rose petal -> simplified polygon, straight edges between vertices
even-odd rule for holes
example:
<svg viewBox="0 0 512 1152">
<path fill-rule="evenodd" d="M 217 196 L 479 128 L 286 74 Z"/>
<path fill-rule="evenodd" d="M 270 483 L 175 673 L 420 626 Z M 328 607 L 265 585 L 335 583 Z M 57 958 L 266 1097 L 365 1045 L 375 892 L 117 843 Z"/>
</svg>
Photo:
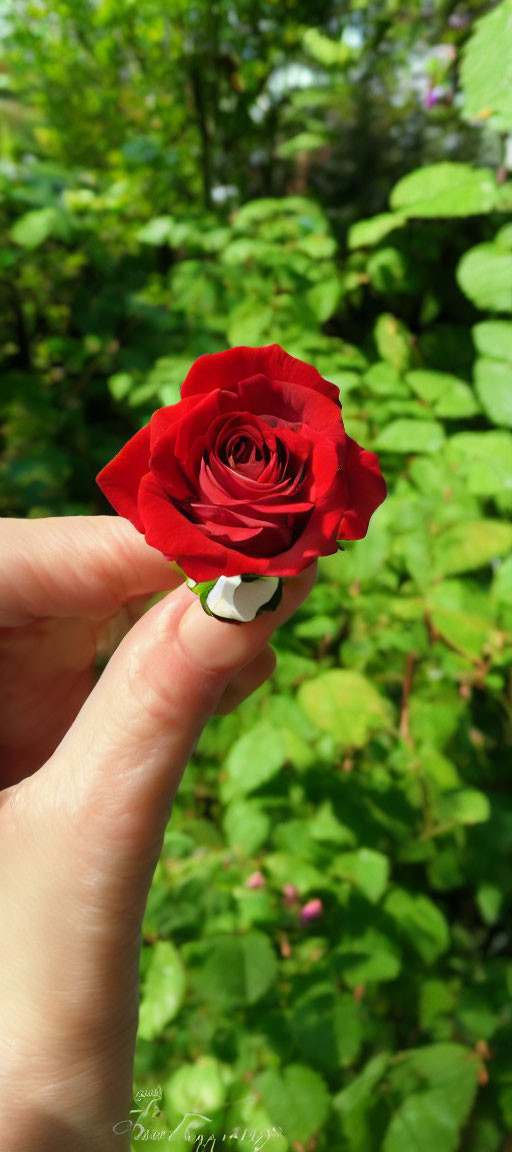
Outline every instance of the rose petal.
<svg viewBox="0 0 512 1152">
<path fill-rule="evenodd" d="M 146 425 L 129 440 L 120 451 L 97 475 L 96 480 L 101 490 L 118 513 L 131 521 L 138 530 L 142 531 L 142 523 L 137 504 L 138 491 L 142 477 L 149 471 L 150 439 L 150 426 Z"/>
<path fill-rule="evenodd" d="M 151 422 L 151 447 L 150 468 L 167 490 L 173 490 L 167 481 L 181 476 L 180 487 L 175 493 L 177 499 L 185 499 L 188 493 L 196 491 L 200 461 L 205 447 L 208 443 L 212 425 L 216 419 L 224 420 L 226 412 L 236 411 L 239 406 L 238 397 L 217 391 L 206 396 L 161 409 L 154 413 Z M 184 407 L 180 417 L 179 410 Z"/>
<path fill-rule="evenodd" d="M 347 506 L 340 520 L 338 531 L 338 539 L 361 539 L 366 535 L 370 518 L 378 506 L 385 500 L 387 493 L 386 483 L 381 474 L 377 455 L 370 451 L 363 449 L 351 438 L 347 436 L 347 450 L 343 467 L 348 489 Z"/>
<path fill-rule="evenodd" d="M 183 565 L 187 575 L 199 582 L 213 578 L 225 569 L 228 560 L 225 548 L 210 540 L 203 529 L 189 520 L 172 501 L 154 476 L 148 473 L 140 484 L 138 504 L 145 537 L 148 543 L 160 550 L 167 558 L 182 563 L 182 559 L 189 557 L 198 561 L 194 566 Z"/>
<path fill-rule="evenodd" d="M 198 358 L 191 367 L 181 388 L 181 397 L 185 398 L 217 388 L 233 388 L 242 379 L 261 373 L 274 380 L 289 381 L 320 393 L 339 405 L 339 391 L 337 387 L 323 378 L 314 367 L 289 354 L 278 344 L 258 348 L 243 346 L 212 354 L 206 354 Z"/>
<path fill-rule="evenodd" d="M 331 427 L 342 434 L 340 407 L 324 395 L 300 384 L 278 380 L 270 380 L 261 375 L 241 380 L 238 387 L 240 398 L 245 408 L 265 416 L 268 423 L 272 417 L 280 422 L 288 422 L 294 429 L 302 431 L 303 424 L 320 433 Z"/>
</svg>

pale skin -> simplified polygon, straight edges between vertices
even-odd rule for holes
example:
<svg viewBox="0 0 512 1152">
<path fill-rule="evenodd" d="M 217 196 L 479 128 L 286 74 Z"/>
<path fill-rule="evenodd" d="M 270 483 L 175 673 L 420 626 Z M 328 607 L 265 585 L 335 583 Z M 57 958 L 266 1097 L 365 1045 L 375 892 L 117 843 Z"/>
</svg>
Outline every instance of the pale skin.
<svg viewBox="0 0 512 1152">
<path fill-rule="evenodd" d="M 276 660 L 268 642 L 275 628 L 298 608 L 315 582 L 315 565 L 286 583 L 280 608 L 239 627 L 207 617 L 177 570 L 152 549 L 128 522 L 114 517 L 65 518 L 0 522 L 0 1009 L 0 1087 L 10 1152 L 129 1152 L 130 1136 L 112 1134 L 113 1125 L 128 1118 L 132 1100 L 134 1050 L 138 1005 L 138 971 L 142 916 L 174 797 L 191 752 L 210 714 L 230 711 L 271 675 Z M 123 635 L 99 680 L 95 671 L 97 648 L 112 649 Z M 144 613 L 148 597 L 165 591 L 170 593 Z"/>
</svg>

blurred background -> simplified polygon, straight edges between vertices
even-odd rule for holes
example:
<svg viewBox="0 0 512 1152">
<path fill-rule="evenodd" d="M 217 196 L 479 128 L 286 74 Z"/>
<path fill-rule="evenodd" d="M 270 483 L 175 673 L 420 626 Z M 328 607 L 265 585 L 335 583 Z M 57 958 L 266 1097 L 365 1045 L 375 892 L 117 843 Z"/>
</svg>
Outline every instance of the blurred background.
<svg viewBox="0 0 512 1152">
<path fill-rule="evenodd" d="M 159 1107 L 144 1097 L 132 1147 L 176 1130 L 174 1148 L 232 1146 L 243 1152 L 509 1152 L 512 1148 L 512 798 L 510 789 L 512 682 L 512 1 L 379 0 L 3 0 L 0 15 L 0 308 L 1 512 L 25 517 L 109 511 L 93 480 L 97 472 L 158 407 L 178 401 L 181 382 L 196 356 L 235 345 L 279 343 L 339 386 L 347 432 L 379 453 L 390 495 L 373 519 L 367 539 L 324 561 L 311 599 L 278 636 L 276 676 L 232 716 L 210 722 L 183 782 L 149 900 L 144 929 L 136 1087 L 153 1090 Z"/>
</svg>

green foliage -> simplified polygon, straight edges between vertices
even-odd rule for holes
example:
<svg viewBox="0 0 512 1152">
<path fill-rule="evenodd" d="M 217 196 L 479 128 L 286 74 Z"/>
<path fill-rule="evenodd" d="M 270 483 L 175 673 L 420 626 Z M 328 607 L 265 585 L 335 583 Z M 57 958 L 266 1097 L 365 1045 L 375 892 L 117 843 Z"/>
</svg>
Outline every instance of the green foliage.
<svg viewBox="0 0 512 1152">
<path fill-rule="evenodd" d="M 495 9 L 476 22 L 474 33 L 465 48 L 461 72 L 461 78 L 464 96 L 463 114 L 470 120 L 490 119 L 494 128 L 506 131 L 512 129 L 512 0 L 503 0 Z"/>
<path fill-rule="evenodd" d="M 386 237 L 389 233 L 402 226 L 406 220 L 405 214 L 386 212 L 369 219 L 359 221 L 352 226 L 349 231 L 347 241 L 349 248 L 370 247 Z"/>
<path fill-rule="evenodd" d="M 276 976 L 276 964 L 274 954 L 266 935 L 254 930 L 238 939 L 222 936 L 208 940 L 207 945 L 190 946 L 188 950 L 192 984 L 199 999 L 223 1007 L 241 1004 L 250 1005 L 258 1001 L 271 985 Z M 225 980 L 228 972 L 230 980 Z"/>
<path fill-rule="evenodd" d="M 152 949 L 140 1004 L 139 1019 L 139 1037 L 145 1040 L 154 1040 L 161 1031 L 176 1015 L 183 1000 L 185 981 L 183 966 L 177 951 L 170 941 L 158 941 Z"/>
<path fill-rule="evenodd" d="M 332 669 L 318 677 L 307 681 L 299 688 L 298 699 L 307 715 L 312 719 L 320 730 L 328 732 L 342 745 L 361 747 L 366 743 L 370 732 L 386 723 L 387 713 L 385 704 L 371 683 L 357 671 Z"/>
<path fill-rule="evenodd" d="M 512 361 L 506 362 L 482 357 L 475 362 L 475 387 L 483 408 L 491 422 L 499 426 L 512 426 Z"/>
<path fill-rule="evenodd" d="M 505 134 L 511 130 L 511 3 L 442 4 L 320 0 L 314 10 L 303 0 L 215 3 L 19 0 L 2 23 L 0 202 L 1 509 L 4 515 L 33 516 L 106 512 L 94 475 L 158 406 L 177 403 L 182 381 L 195 357 L 233 345 L 279 342 L 340 387 L 346 431 L 379 455 L 390 492 L 364 539 L 320 562 L 318 581 L 308 601 L 278 635 L 276 676 L 233 714 L 209 722 L 182 782 L 148 902 L 144 926 L 136 1084 L 162 1089 L 161 1114 L 150 1125 L 182 1152 L 193 1144 L 181 1121 L 195 1111 L 193 1134 L 253 1152 L 261 1131 L 271 1152 L 459 1152 L 501 1152 L 512 1132 L 512 968 L 510 957 L 512 810 L 510 791 L 512 636 L 512 183 Z"/>
<path fill-rule="evenodd" d="M 447 162 L 422 168 L 403 177 L 393 190 L 390 197 L 390 204 L 393 209 L 409 217 L 462 217 L 489 212 L 494 206 L 496 198 L 496 184 L 493 171 L 483 168 L 475 169 L 466 164 Z"/>
<path fill-rule="evenodd" d="M 279 772 L 287 758 L 284 738 L 278 729 L 263 723 L 244 733 L 233 745 L 225 762 L 226 779 L 223 784 L 222 797 L 226 801 L 255 790 Z"/>
<path fill-rule="evenodd" d="M 512 312 L 512 245 L 498 244 L 499 233 L 494 242 L 480 244 L 468 251 L 461 259 L 457 272 L 457 277 L 461 288 L 477 308 L 494 312 Z"/>
<path fill-rule="evenodd" d="M 395 1079 L 408 1084 L 409 1094 L 394 1115 L 387 1131 L 383 1147 L 386 1152 L 403 1152 L 409 1145 L 411 1131 L 415 1131 L 416 1146 L 424 1152 L 435 1147 L 444 1152 L 457 1152 L 460 1130 L 468 1115 L 477 1090 L 477 1067 L 475 1061 L 471 1062 L 468 1051 L 459 1045 L 448 1043 L 433 1045 L 429 1048 L 412 1050 L 406 1055 L 402 1067 L 398 1066 L 395 1072 Z"/>
<path fill-rule="evenodd" d="M 173 1118 L 180 1119 L 184 1116 L 196 1112 L 209 1112 L 218 1110 L 224 1102 L 225 1094 L 225 1087 L 223 1083 L 221 1066 L 217 1060 L 206 1057 L 195 1064 L 182 1067 L 175 1072 L 166 1085 L 165 1102 Z"/>
<path fill-rule="evenodd" d="M 262 1094 L 263 1102 L 274 1123 L 279 1125 L 291 1141 L 308 1141 L 322 1126 L 328 1116 L 329 1102 L 326 1088 L 320 1076 L 309 1067 L 291 1063 L 282 1073 L 272 1069 L 262 1073 L 255 1079 L 255 1089 Z"/>
<path fill-rule="evenodd" d="M 360 1011 L 353 997 L 349 994 L 337 995 L 329 984 L 318 984 L 298 998 L 293 1008 L 293 1021 L 298 1044 L 303 1056 L 315 1066 L 333 1071 L 341 1065 L 346 1066 L 352 1063 L 359 1054 L 363 1037 L 363 1028 Z"/>
</svg>

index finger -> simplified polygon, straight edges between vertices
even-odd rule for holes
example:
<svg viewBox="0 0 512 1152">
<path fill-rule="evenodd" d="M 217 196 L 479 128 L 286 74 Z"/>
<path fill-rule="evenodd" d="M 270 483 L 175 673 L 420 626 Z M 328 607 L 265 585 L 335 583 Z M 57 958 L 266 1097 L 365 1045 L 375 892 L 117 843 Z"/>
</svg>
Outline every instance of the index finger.
<svg viewBox="0 0 512 1152">
<path fill-rule="evenodd" d="M 2 558 L 0 581 L 0 627 L 14 627 L 29 623 L 41 617 L 64 617 L 84 615 L 100 618 L 115 614 L 119 607 L 134 598 L 174 589 L 182 582 L 183 576 L 177 566 L 165 560 L 159 552 L 147 544 L 141 534 L 124 518 L 112 516 L 76 516 L 28 520 L 10 519 L 0 521 L 0 551 Z"/>
</svg>

